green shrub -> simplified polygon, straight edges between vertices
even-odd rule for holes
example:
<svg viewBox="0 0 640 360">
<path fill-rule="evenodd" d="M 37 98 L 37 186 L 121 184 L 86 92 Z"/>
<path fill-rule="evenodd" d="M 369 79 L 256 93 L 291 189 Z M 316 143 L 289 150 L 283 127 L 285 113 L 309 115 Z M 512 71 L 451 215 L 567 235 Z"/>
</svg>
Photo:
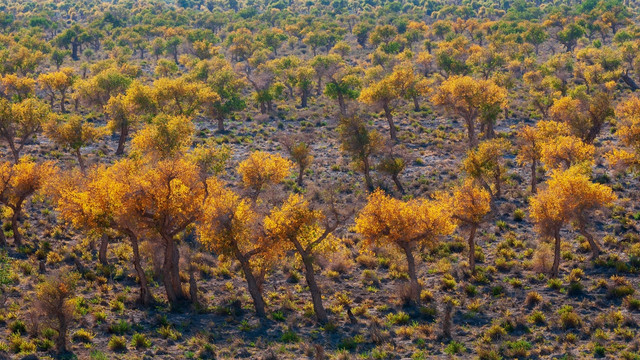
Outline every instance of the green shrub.
<svg viewBox="0 0 640 360">
<path fill-rule="evenodd" d="M 122 352 L 126 351 L 127 347 L 127 343 L 125 337 L 123 336 L 117 336 L 113 335 L 110 339 L 108 343 L 108 348 L 113 351 L 118 352 Z"/>
</svg>

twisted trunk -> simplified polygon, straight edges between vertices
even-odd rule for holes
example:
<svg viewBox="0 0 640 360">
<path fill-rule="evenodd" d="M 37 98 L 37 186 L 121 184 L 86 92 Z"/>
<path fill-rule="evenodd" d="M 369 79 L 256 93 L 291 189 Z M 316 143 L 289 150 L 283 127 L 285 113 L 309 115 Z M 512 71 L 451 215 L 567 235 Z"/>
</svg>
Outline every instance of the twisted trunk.
<svg viewBox="0 0 640 360">
<path fill-rule="evenodd" d="M 595 240 L 593 236 L 586 230 L 586 226 L 585 225 L 586 221 L 583 219 L 579 219 L 578 222 L 578 227 L 579 233 L 585 237 L 588 241 L 590 245 L 591 253 L 591 258 L 593 259 L 597 258 L 600 254 L 601 250 L 598 244 Z"/>
<path fill-rule="evenodd" d="M 552 268 L 552 275 L 551 273 L 552 278 L 557 278 L 559 273 L 560 250 L 561 244 L 561 240 L 559 232 L 560 231 L 556 231 L 554 235 L 555 244 L 554 245 L 554 260 Z"/>
<path fill-rule="evenodd" d="M 141 258 L 139 250 L 139 242 L 137 236 L 130 231 L 128 231 L 128 236 L 131 242 L 133 253 L 133 262 L 135 271 L 137 275 L 140 288 L 140 295 L 139 299 L 142 304 L 146 306 L 150 304 L 152 300 L 152 296 L 150 291 L 148 285 L 145 273 L 141 264 Z"/>
<path fill-rule="evenodd" d="M 257 281 L 254 275 L 250 265 L 249 260 L 244 256 L 236 248 L 236 257 L 240 263 L 245 277 L 250 295 L 253 301 L 255 310 L 257 315 L 261 318 L 266 317 L 265 304 Z"/>
<path fill-rule="evenodd" d="M 115 155 L 119 156 L 123 154 L 125 145 L 129 130 L 129 127 L 126 125 L 122 125 L 120 131 L 120 135 L 118 143 L 118 146 Z"/>
<path fill-rule="evenodd" d="M 321 292 L 315 278 L 315 275 L 313 267 L 313 262 L 312 258 L 308 255 L 303 255 L 302 258 L 305 269 L 305 276 L 311 295 L 315 314 L 318 321 L 322 324 L 328 323 L 328 317 L 323 305 L 322 300 Z"/>
<path fill-rule="evenodd" d="M 391 110 L 387 104 L 386 103 L 383 107 L 384 112 L 390 129 L 390 136 L 392 141 L 397 142 L 397 130 L 396 130 Z"/>
</svg>

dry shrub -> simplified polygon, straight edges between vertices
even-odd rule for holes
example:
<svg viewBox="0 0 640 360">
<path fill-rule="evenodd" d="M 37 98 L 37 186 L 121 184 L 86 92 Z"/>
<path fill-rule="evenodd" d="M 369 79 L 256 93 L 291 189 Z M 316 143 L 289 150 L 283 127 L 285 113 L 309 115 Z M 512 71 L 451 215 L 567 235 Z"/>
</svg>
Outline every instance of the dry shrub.
<svg viewBox="0 0 640 360">
<path fill-rule="evenodd" d="M 532 261 L 532 266 L 533 270 L 539 273 L 550 273 L 553 265 L 553 258 L 554 256 L 552 247 L 548 243 L 540 242 L 537 247 L 534 253 Z"/>
</svg>

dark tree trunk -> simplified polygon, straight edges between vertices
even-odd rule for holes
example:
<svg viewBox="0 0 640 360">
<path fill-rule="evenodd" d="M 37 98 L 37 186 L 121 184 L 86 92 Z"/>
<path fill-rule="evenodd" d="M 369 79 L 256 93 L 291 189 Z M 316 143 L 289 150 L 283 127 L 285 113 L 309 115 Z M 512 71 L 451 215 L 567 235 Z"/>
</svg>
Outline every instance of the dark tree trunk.
<svg viewBox="0 0 640 360">
<path fill-rule="evenodd" d="M 390 136 L 392 141 L 397 142 L 397 132 L 393 119 L 392 112 L 388 105 L 386 105 L 383 107 L 385 115 L 390 129 Z"/>
<path fill-rule="evenodd" d="M 0 221 L 0 246 L 2 247 L 6 247 L 7 243 L 6 237 L 4 233 L 3 223 L 4 222 Z"/>
<path fill-rule="evenodd" d="M 415 112 L 419 112 L 420 111 L 420 107 L 419 100 L 417 96 L 414 96 L 413 98 L 414 110 Z"/>
<path fill-rule="evenodd" d="M 370 192 L 374 190 L 374 188 L 372 180 L 370 174 L 370 168 L 369 159 L 366 155 L 362 157 L 363 165 L 363 170 L 365 178 L 365 183 L 368 191 Z"/>
<path fill-rule="evenodd" d="M 552 275 L 551 273 L 552 278 L 557 278 L 559 273 L 560 251 L 561 243 L 561 239 L 559 233 L 560 232 L 556 232 L 554 236 L 554 242 L 555 240 L 554 249 L 554 260 L 552 270 Z"/>
<path fill-rule="evenodd" d="M 337 97 L 340 109 L 340 112 L 342 116 L 346 116 L 347 114 L 346 104 L 342 93 L 338 93 Z"/>
<path fill-rule="evenodd" d="M 475 131 L 475 127 L 474 120 L 472 119 L 465 119 L 466 123 L 468 135 L 469 147 L 473 148 L 477 145 L 477 141 Z"/>
<path fill-rule="evenodd" d="M 117 149 L 115 155 L 119 156 L 123 154 L 127 137 L 128 137 L 129 127 L 125 125 L 122 125 L 120 131 L 120 135 Z"/>
<path fill-rule="evenodd" d="M 131 242 L 133 253 L 133 257 L 134 269 L 135 269 L 140 287 L 140 295 L 139 299 L 142 304 L 146 306 L 152 302 L 152 297 L 148 285 L 145 273 L 141 263 L 141 258 L 139 250 L 139 242 L 137 236 L 133 232 L 129 232 L 128 236 Z"/>
<path fill-rule="evenodd" d="M 177 258 L 179 261 L 179 253 L 175 242 L 171 239 L 165 237 L 165 250 L 163 268 L 163 280 L 168 299 L 172 307 L 176 306 L 179 302 L 185 298 L 181 285 L 179 275 L 179 266 L 176 262 Z"/>
<path fill-rule="evenodd" d="M 78 149 L 75 149 L 76 155 L 81 171 L 84 173 L 86 172 L 86 166 L 84 160 L 80 151 L 80 148 L 76 148 Z"/>
<path fill-rule="evenodd" d="M 640 89 L 640 88 L 637 84 L 631 77 L 626 74 L 623 73 L 621 76 L 622 80 L 630 87 L 632 91 L 636 91 L 636 90 Z"/>
<path fill-rule="evenodd" d="M 537 189 L 536 190 L 537 182 L 537 172 L 536 174 L 537 166 L 537 161 L 534 160 L 531 165 L 531 190 L 532 194 L 535 194 Z"/>
<path fill-rule="evenodd" d="M 475 274 L 476 270 L 475 265 L 475 236 L 477 229 L 478 225 L 472 225 L 471 229 L 470 230 L 468 241 L 469 251 L 468 257 L 469 265 L 470 268 L 472 273 Z"/>
<path fill-rule="evenodd" d="M 262 318 L 266 317 L 265 304 L 260 290 L 256 279 L 250 266 L 249 260 L 237 251 L 236 253 L 236 257 L 240 263 L 242 268 L 250 295 L 253 301 L 255 310 L 257 315 Z"/>
<path fill-rule="evenodd" d="M 105 266 L 108 265 L 107 254 L 108 246 L 109 242 L 109 238 L 107 234 L 103 234 L 101 238 L 98 258 L 100 263 Z"/>
<path fill-rule="evenodd" d="M 301 108 L 306 108 L 307 106 L 308 99 L 308 95 L 307 91 L 303 91 L 301 95 Z"/>
<path fill-rule="evenodd" d="M 312 259 L 307 255 L 302 256 L 305 269 L 305 277 L 311 294 L 313 305 L 317 320 L 322 324 L 328 323 L 328 317 L 323 305 L 322 300 L 321 292 L 317 283 L 316 282 Z"/>
<path fill-rule="evenodd" d="M 593 259 L 597 258 L 600 254 L 601 250 L 598 244 L 595 240 L 593 236 L 586 230 L 585 221 L 579 219 L 578 223 L 578 227 L 579 233 L 585 237 L 589 243 L 590 244 L 591 252 L 591 258 Z"/>
<path fill-rule="evenodd" d="M 405 191 L 399 179 L 397 174 L 395 174 L 391 176 L 398 190 L 401 194 L 405 194 Z"/>
<path fill-rule="evenodd" d="M 20 159 L 19 152 L 15 145 L 15 143 L 12 137 L 11 136 L 7 138 L 7 141 L 8 143 L 14 159 L 14 163 L 16 164 L 18 163 Z"/>
<path fill-rule="evenodd" d="M 407 261 L 408 269 L 408 273 L 410 280 L 411 294 L 411 298 L 416 304 L 419 302 L 420 294 L 421 289 L 418 280 L 416 271 L 414 255 L 413 255 L 411 247 L 407 245 L 403 247 Z"/>
<path fill-rule="evenodd" d="M 298 186 L 302 188 L 303 186 L 303 181 L 304 171 L 305 171 L 304 167 L 300 166 L 299 169 L 298 178 L 297 176 L 297 181 L 296 181 Z"/>
</svg>

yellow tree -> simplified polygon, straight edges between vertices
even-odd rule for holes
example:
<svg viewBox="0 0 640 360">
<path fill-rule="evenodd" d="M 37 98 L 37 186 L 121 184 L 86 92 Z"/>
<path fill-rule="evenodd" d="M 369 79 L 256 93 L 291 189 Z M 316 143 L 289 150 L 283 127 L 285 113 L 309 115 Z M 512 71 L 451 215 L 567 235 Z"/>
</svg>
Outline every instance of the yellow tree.
<svg viewBox="0 0 640 360">
<path fill-rule="evenodd" d="M 491 194 L 492 199 L 501 198 L 501 188 L 502 178 L 505 172 L 505 156 L 512 146 L 509 141 L 505 139 L 491 139 L 480 143 L 477 148 L 467 152 L 467 156 L 463 163 L 463 168 L 465 172 Z"/>
<path fill-rule="evenodd" d="M 324 216 L 321 211 L 312 209 L 307 201 L 300 194 L 293 194 L 278 208 L 273 209 L 263 222 L 265 235 L 270 243 L 269 250 L 271 256 L 285 257 L 287 252 L 291 251 L 295 253 L 304 266 L 305 276 L 311 295 L 314 309 L 317 320 L 323 324 L 328 322 L 328 317 L 323 305 L 321 291 L 316 279 L 314 267 L 316 257 L 323 252 L 335 252 L 340 243 L 330 235 L 339 225 L 338 215 L 329 223 L 323 224 Z"/>
<path fill-rule="evenodd" d="M 0 203 L 12 210 L 11 222 L 13 233 L 14 241 L 17 246 L 22 245 L 22 235 L 20 230 L 19 221 L 24 203 L 29 197 L 41 189 L 55 174 L 57 170 L 52 162 L 37 163 L 26 158 L 22 158 L 18 163 L 14 164 L 7 162 L 0 164 Z M 3 230 L 0 230 L 0 241 L 4 246 L 6 242 Z"/>
<path fill-rule="evenodd" d="M 4 77 L 0 78 L 0 84 L 2 88 L 2 93 L 9 98 L 13 98 L 14 97 L 21 101 L 29 96 L 34 93 L 35 89 L 35 85 L 36 81 L 29 77 L 20 77 L 14 74 L 6 74 Z"/>
<path fill-rule="evenodd" d="M 114 132 L 119 132 L 119 140 L 115 155 L 122 155 L 124 151 L 125 142 L 131 130 L 148 117 L 152 116 L 156 111 L 157 105 L 154 100 L 150 88 L 135 81 L 127 90 L 125 94 L 119 94 L 110 98 L 104 108 L 106 113 L 110 118 L 108 125 L 109 129 Z"/>
<path fill-rule="evenodd" d="M 152 90 L 154 99 L 158 105 L 159 109 L 166 113 L 175 115 L 192 116 L 196 115 L 204 103 L 213 103 L 220 100 L 220 96 L 209 87 L 202 83 L 190 81 L 183 77 L 181 78 L 161 78 L 154 81 Z"/>
<path fill-rule="evenodd" d="M 574 165 L 579 164 L 589 167 L 593 164 L 594 160 L 595 147 L 593 145 L 584 143 L 580 138 L 571 135 L 559 136 L 549 139 L 542 144 L 541 153 L 541 158 L 546 170 L 561 168 L 566 169 Z"/>
<path fill-rule="evenodd" d="M 61 177 L 56 178 L 52 194 L 56 204 L 56 208 L 61 218 L 81 230 L 107 235 L 110 231 L 114 231 L 128 238 L 132 246 L 133 258 L 133 264 L 140 288 L 139 301 L 144 305 L 150 305 L 152 297 L 143 267 L 139 248 L 141 232 L 126 212 L 125 203 L 131 190 L 129 186 L 133 174 L 139 170 L 139 163 L 128 160 L 123 160 L 109 167 L 100 166 L 92 169 L 83 177 L 72 171 Z"/>
<path fill-rule="evenodd" d="M 74 72 L 72 68 L 63 68 L 59 71 L 48 73 L 43 73 L 37 78 L 41 89 L 46 92 L 49 97 L 51 107 L 53 107 L 58 93 L 60 94 L 60 111 L 64 113 L 65 111 L 65 104 L 67 92 L 73 84 L 75 80 Z"/>
<path fill-rule="evenodd" d="M 195 129 L 194 125 L 189 118 L 182 116 L 175 116 L 160 114 L 153 118 L 151 122 L 137 132 L 135 137 L 132 140 L 133 151 L 141 154 L 147 157 L 147 161 L 153 161 L 159 159 L 169 158 L 181 156 L 192 145 L 192 135 Z"/>
<path fill-rule="evenodd" d="M 472 272 L 475 273 L 475 237 L 478 229 L 491 209 L 491 197 L 488 191 L 475 185 L 471 179 L 466 179 L 463 184 L 454 189 L 453 193 L 447 197 L 448 201 L 449 210 L 457 224 L 468 229 L 469 234 L 467 240 L 469 249 L 468 258 L 469 266 Z"/>
<path fill-rule="evenodd" d="M 563 97 L 555 101 L 549 110 L 549 114 L 552 120 L 566 123 L 571 128 L 572 134 L 578 137 L 588 144 L 592 143 L 599 134 L 602 128 L 609 117 L 614 115 L 614 111 L 611 105 L 611 100 L 609 95 L 603 91 L 590 96 L 580 91 L 582 89 L 576 89 L 572 95 Z"/>
<path fill-rule="evenodd" d="M 462 118 L 466 125 L 469 142 L 471 148 L 477 144 L 476 127 L 476 121 L 481 118 L 492 118 L 488 115 L 498 114 L 500 109 L 506 106 L 506 90 L 490 80 L 475 80 L 468 76 L 452 76 L 442 83 L 432 98 L 434 104 L 442 106 L 450 112 Z"/>
<path fill-rule="evenodd" d="M 15 164 L 19 162 L 21 152 L 26 144 L 32 139 L 34 135 L 40 131 L 43 123 L 47 121 L 51 110 L 47 104 L 35 98 L 29 98 L 17 103 L 11 104 L 5 99 L 0 99 L 0 135 L 8 144 L 13 156 Z"/>
<path fill-rule="evenodd" d="M 611 189 L 604 185 L 591 182 L 583 167 L 575 166 L 565 170 L 555 170 L 548 181 L 546 189 L 539 191 L 531 200 L 530 208 L 531 216 L 535 222 L 537 231 L 543 236 L 554 239 L 555 243 L 554 260 L 552 271 L 552 276 L 557 277 L 559 267 L 561 238 L 560 233 L 563 226 L 570 221 L 574 221 L 578 230 L 588 241 L 594 258 L 598 256 L 601 251 L 599 246 L 586 227 L 591 217 L 597 210 L 610 205 L 616 198 Z"/>
<path fill-rule="evenodd" d="M 355 230 L 363 236 L 364 245 L 368 247 L 381 246 L 387 246 L 396 247 L 403 251 L 407 260 L 408 272 L 411 284 L 411 297 L 415 302 L 419 302 L 420 284 L 418 280 L 415 262 L 414 253 L 417 249 L 436 245 L 441 237 L 452 233 L 456 227 L 450 217 L 446 206 L 441 201 L 421 199 L 406 201 L 399 200 L 386 195 L 382 190 L 378 189 L 369 195 L 367 204 L 360 212 L 356 218 Z"/>
<path fill-rule="evenodd" d="M 239 163 L 237 167 L 237 171 L 241 176 L 244 187 L 250 191 L 250 199 L 256 200 L 260 193 L 268 187 L 281 182 L 288 176 L 293 165 L 289 160 L 285 159 L 278 154 L 272 154 L 262 151 L 255 151 L 250 154 L 248 158 Z"/>
<path fill-rule="evenodd" d="M 629 167 L 638 169 L 640 162 L 640 99 L 636 96 L 632 96 L 617 107 L 616 112 L 618 119 L 616 130 L 616 135 L 624 146 L 631 150 L 621 149 L 616 149 L 606 157 L 612 165 L 621 165 L 625 168 Z"/>
<path fill-rule="evenodd" d="M 290 158 L 298 167 L 298 176 L 296 182 L 299 187 L 303 187 L 303 176 L 305 171 L 311 164 L 314 158 L 311 154 L 311 148 L 307 142 L 302 139 L 289 136 L 285 136 L 281 141 Z"/>
<path fill-rule="evenodd" d="M 70 116 L 53 116 L 49 121 L 44 124 L 44 128 L 46 135 L 59 145 L 66 148 L 70 148 L 74 153 L 81 169 L 84 173 L 86 170 L 86 165 L 83 157 L 81 153 L 81 149 L 95 142 L 102 133 L 100 129 L 89 123 L 82 117 L 78 115 L 72 115 Z"/>
<path fill-rule="evenodd" d="M 531 170 L 531 193 L 536 193 L 537 180 L 536 171 L 542 157 L 542 148 L 547 141 L 552 141 L 557 136 L 564 136 L 569 135 L 570 130 L 567 124 L 551 121 L 539 121 L 535 127 L 529 126 L 525 126 L 520 129 L 517 134 L 517 141 L 519 149 L 516 159 L 520 165 L 530 164 Z"/>
<path fill-rule="evenodd" d="M 231 190 L 226 188 L 225 184 L 213 177 L 207 181 L 208 196 L 205 201 L 197 227 L 200 242 L 209 250 L 221 255 L 229 256 L 235 259 L 240 263 L 258 317 L 266 317 L 265 304 L 254 270 L 261 262 L 260 256 L 267 250 L 265 240 L 257 231 L 258 216 L 252 208 L 251 201 L 243 199 Z"/>
</svg>

